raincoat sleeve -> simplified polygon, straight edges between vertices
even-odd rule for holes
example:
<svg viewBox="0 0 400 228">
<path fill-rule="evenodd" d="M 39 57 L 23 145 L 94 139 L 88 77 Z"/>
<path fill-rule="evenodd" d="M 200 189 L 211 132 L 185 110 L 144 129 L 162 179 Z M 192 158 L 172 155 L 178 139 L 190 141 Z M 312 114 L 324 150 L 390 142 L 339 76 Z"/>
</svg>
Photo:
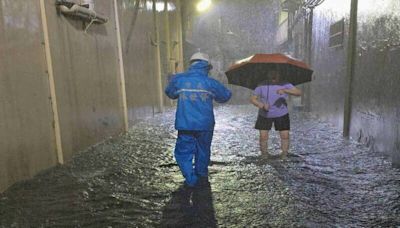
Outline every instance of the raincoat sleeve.
<svg viewBox="0 0 400 228">
<path fill-rule="evenodd" d="M 175 76 L 173 77 L 172 77 L 168 85 L 165 90 L 165 94 L 170 98 L 173 99 L 177 99 L 179 96 L 178 92 L 177 92 L 178 90 L 176 86 L 177 77 Z"/>
<path fill-rule="evenodd" d="M 219 103 L 223 103 L 228 102 L 232 95 L 231 91 L 227 89 L 224 85 L 219 82 L 215 80 L 212 80 L 213 87 L 213 91 L 215 101 Z"/>
</svg>

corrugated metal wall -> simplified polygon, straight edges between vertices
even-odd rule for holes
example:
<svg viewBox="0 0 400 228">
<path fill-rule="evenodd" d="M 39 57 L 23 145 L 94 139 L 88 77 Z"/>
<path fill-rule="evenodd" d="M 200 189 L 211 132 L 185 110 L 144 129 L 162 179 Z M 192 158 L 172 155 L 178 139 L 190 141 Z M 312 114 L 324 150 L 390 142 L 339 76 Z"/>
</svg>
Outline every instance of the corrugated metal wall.
<svg viewBox="0 0 400 228">
<path fill-rule="evenodd" d="M 119 13 L 121 24 L 121 32 L 123 48 L 123 54 L 125 69 L 126 91 L 127 95 L 128 117 L 131 125 L 136 119 L 150 115 L 161 111 L 159 108 L 159 100 L 160 92 L 164 99 L 162 102 L 166 105 L 170 104 L 157 85 L 159 83 L 164 87 L 169 74 L 176 71 L 171 67 L 173 61 L 182 66 L 182 58 L 178 51 L 181 47 L 180 22 L 179 1 L 168 1 L 169 7 L 165 13 L 164 8 L 165 1 L 157 1 L 156 7 L 157 13 L 154 18 L 152 7 L 152 1 L 130 1 L 124 0 L 118 2 Z M 160 52 L 160 77 L 157 71 L 157 52 Z M 154 28 L 155 24 L 155 20 L 157 21 L 158 33 Z M 171 50 L 166 52 L 167 47 Z M 167 19 L 165 14 L 169 14 Z"/>
<path fill-rule="evenodd" d="M 53 127 L 53 116 L 52 112 L 45 54 L 43 43 L 43 35 L 39 1 L 28 1 L 0 0 L 0 7 L 0 191 L 10 184 L 20 179 L 30 177 L 40 170 L 56 164 L 57 160 L 55 138 Z"/>
<path fill-rule="evenodd" d="M 42 7 L 39 0 L 0 0 L 0 170 L 0 192 L 16 181 L 31 177 L 39 171 L 57 164 L 57 161 L 70 160 L 73 154 L 107 138 L 125 132 L 124 101 L 118 44 L 117 23 L 114 1 L 108 0 L 95 0 L 94 10 L 109 18 L 107 24 L 94 24 L 85 32 L 87 22 L 64 16 L 57 11 L 54 0 L 44 0 Z M 156 40 L 156 27 L 153 19 L 161 17 L 163 12 L 159 9 L 153 16 L 152 1 L 144 0 L 117 0 L 117 4 L 121 32 L 122 50 L 126 92 L 127 116 L 131 125 L 135 120 L 151 115 L 160 110 L 159 98 L 163 98 L 159 82 L 167 75 L 162 75 L 157 62 L 157 51 L 165 40 Z M 176 16 L 179 11 L 175 6 L 169 14 L 174 15 L 170 22 L 172 29 L 169 34 L 175 41 L 180 29 L 180 22 Z M 160 66 L 167 60 L 168 56 L 160 55 Z M 180 57 L 172 54 L 182 66 Z M 45 26 L 48 30 L 48 43 L 46 39 Z M 169 1 L 178 7 L 179 1 Z M 179 38 L 175 46 L 182 47 Z M 47 26 L 41 24 L 46 17 Z M 159 31 L 163 28 L 160 21 L 158 27 Z M 59 140 L 55 137 L 59 131 Z M 164 3 L 158 0 L 157 5 Z M 136 3 L 138 8 L 134 10 Z"/>
<path fill-rule="evenodd" d="M 66 160 L 70 159 L 72 154 L 102 140 L 106 137 L 115 135 L 123 131 L 123 113 L 120 92 L 118 58 L 113 1 L 107 0 L 96 0 L 94 9 L 110 19 L 106 24 L 92 25 L 85 34 L 83 30 L 85 25 L 82 21 L 59 15 L 53 1 L 46 1 L 46 14 L 48 22 L 51 56 L 53 64 L 56 93 L 59 114 L 61 135 L 64 156 Z"/>
</svg>

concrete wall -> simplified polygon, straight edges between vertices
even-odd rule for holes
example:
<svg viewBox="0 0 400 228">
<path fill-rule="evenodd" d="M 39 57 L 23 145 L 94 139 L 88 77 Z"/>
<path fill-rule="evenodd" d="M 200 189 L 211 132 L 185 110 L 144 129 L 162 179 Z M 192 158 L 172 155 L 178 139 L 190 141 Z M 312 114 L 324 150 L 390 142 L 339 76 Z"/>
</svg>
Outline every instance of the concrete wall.
<svg viewBox="0 0 400 228">
<path fill-rule="evenodd" d="M 181 20 L 180 1 L 176 0 L 173 1 L 169 0 L 168 11 L 163 10 L 159 16 L 160 36 L 161 69 L 162 81 L 163 88 L 165 88 L 168 82 L 168 79 L 172 74 L 183 71 L 183 60 L 182 39 L 182 29 Z M 166 96 L 164 96 L 165 100 L 164 102 L 167 106 L 173 104 L 173 101 Z"/>
<path fill-rule="evenodd" d="M 344 108 L 345 81 L 346 69 L 348 29 L 348 24 L 350 13 L 350 0 L 342 0 L 339 8 L 334 5 L 335 0 L 328 0 L 316 8 L 313 19 L 312 56 L 312 64 L 314 71 L 313 80 L 311 83 L 311 110 L 319 115 L 321 119 L 328 120 L 333 123 L 336 127 L 343 128 Z M 345 17 L 346 24 L 344 34 L 345 38 L 342 47 L 329 47 L 329 36 L 330 26 Z"/>
<path fill-rule="evenodd" d="M 79 20 L 59 15 L 53 1 L 46 1 L 46 9 L 49 31 L 50 45 L 53 64 L 62 142 L 65 160 L 69 160 L 74 153 L 102 140 L 107 137 L 123 132 L 123 114 L 119 76 L 118 55 L 115 19 L 113 1 L 107 0 L 95 0 L 94 10 L 108 17 L 109 21 L 105 24 L 93 24 L 85 34 L 84 29 L 87 24 Z"/>
<path fill-rule="evenodd" d="M 44 48 L 42 44 L 43 37 L 39 1 L 28 1 L 0 0 L 0 192 L 15 181 L 31 177 L 40 170 L 56 164 L 57 160 L 51 103 L 49 86 Z"/>
<path fill-rule="evenodd" d="M 161 94 L 163 105 L 171 105 L 170 100 L 164 95 L 163 90 L 166 84 L 168 75 L 176 71 L 171 66 L 172 62 L 177 62 L 181 67 L 182 61 L 177 52 L 181 47 L 180 28 L 180 22 L 177 17 L 179 14 L 179 1 L 168 1 L 169 7 L 167 12 L 164 12 L 164 1 L 158 1 L 156 7 L 156 15 L 153 14 L 152 1 L 137 0 L 133 1 L 124 0 L 118 1 L 120 14 L 121 30 L 126 86 L 128 114 L 130 124 L 141 118 L 161 111 L 159 107 L 160 100 L 159 99 Z M 158 51 L 160 54 L 160 63 L 158 66 L 157 59 Z M 157 23 L 158 32 L 154 29 Z M 167 51 L 167 46 L 169 49 L 169 55 Z M 158 67 L 160 67 L 160 72 L 158 72 Z"/>
<path fill-rule="evenodd" d="M 54 166 L 59 162 L 70 160 L 73 154 L 107 138 L 125 132 L 125 113 L 131 124 L 138 119 L 149 116 L 161 110 L 160 101 L 163 85 L 159 83 L 162 78 L 160 66 L 157 62 L 162 40 L 157 40 L 157 34 L 152 7 L 152 0 L 117 0 L 117 4 L 121 31 L 123 70 L 125 78 L 127 113 L 124 112 L 123 79 L 120 67 L 117 22 L 113 0 L 95 0 L 94 10 L 110 19 L 106 24 L 92 24 L 85 34 L 88 23 L 76 18 L 67 17 L 58 12 L 54 0 L 45 0 L 42 8 L 39 0 L 0 0 L 0 169 L 0 192 L 18 180 L 29 178 L 41 170 Z M 170 14 L 173 18 L 171 22 L 170 40 L 179 41 L 175 45 L 181 49 L 179 10 L 175 8 Z M 160 55 L 161 65 L 170 58 Z M 170 56 L 179 59 L 175 48 Z M 155 16 L 160 19 L 162 12 L 156 12 Z M 179 6 L 179 0 L 174 0 L 175 7 Z M 42 25 L 46 20 L 47 26 Z M 161 22 L 157 27 L 162 28 Z"/>
<path fill-rule="evenodd" d="M 352 86 L 352 93 L 350 133 L 352 137 L 369 146 L 374 150 L 391 156 L 395 165 L 400 167 L 400 136 L 399 132 L 400 106 L 400 101 L 397 97 L 400 86 L 399 67 L 398 60 L 400 56 L 400 34 L 399 30 L 400 14 L 400 3 L 396 0 L 365 0 L 359 1 L 356 64 L 354 79 Z M 316 113 L 321 117 L 329 120 L 337 126 L 342 128 L 343 122 L 344 90 L 345 85 L 347 31 L 345 31 L 345 48 L 328 48 L 329 32 L 329 26 L 344 17 L 346 21 L 346 30 L 348 30 L 348 24 L 350 8 L 350 0 L 327 0 L 316 9 L 314 18 L 313 49 L 313 66 L 316 71 L 314 75 L 315 79 L 312 83 L 312 111 Z"/>
<path fill-rule="evenodd" d="M 356 73 L 354 77 L 353 92 L 353 100 L 351 120 L 351 135 L 370 146 L 375 150 L 393 156 L 393 160 L 396 165 L 400 167 L 400 130 L 399 126 L 400 118 L 400 99 L 398 99 L 398 92 L 400 89 L 400 67 L 399 63 L 400 55 L 400 2 L 397 0 L 365 0 L 359 1 L 358 20 L 357 58 L 356 67 Z"/>
<path fill-rule="evenodd" d="M 126 90 L 127 96 L 128 114 L 130 122 L 133 123 L 133 121 L 150 114 L 151 115 L 157 111 L 157 98 L 156 94 L 157 88 L 156 86 L 157 80 L 155 58 L 156 60 L 156 46 L 152 46 L 152 39 L 155 43 L 156 35 L 154 29 L 154 25 L 152 9 L 148 7 L 152 5 L 152 2 L 140 1 L 118 1 L 119 5 L 121 26 L 121 32 L 125 70 Z"/>
</svg>

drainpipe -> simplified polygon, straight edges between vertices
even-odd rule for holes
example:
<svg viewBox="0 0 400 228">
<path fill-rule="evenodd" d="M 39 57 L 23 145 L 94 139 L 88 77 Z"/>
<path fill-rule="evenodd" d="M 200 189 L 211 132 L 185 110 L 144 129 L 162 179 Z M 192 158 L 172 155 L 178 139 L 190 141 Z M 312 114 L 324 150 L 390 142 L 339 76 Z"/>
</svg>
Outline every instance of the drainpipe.
<svg viewBox="0 0 400 228">
<path fill-rule="evenodd" d="M 308 16 L 307 25 L 307 38 L 306 42 L 307 52 L 306 60 L 309 66 L 312 66 L 312 47 L 313 27 L 313 14 L 314 8 L 312 7 L 311 6 L 310 11 Z M 310 83 L 308 83 L 304 85 L 304 103 L 304 107 L 306 111 L 311 111 L 311 87 Z"/>
<path fill-rule="evenodd" d="M 349 32 L 348 46 L 347 59 L 346 82 L 345 87 L 345 93 L 344 112 L 343 135 L 345 138 L 349 138 L 350 132 L 351 119 L 352 99 L 352 94 L 353 80 L 355 72 L 356 56 L 357 34 L 357 18 L 358 4 L 358 0 L 352 0 L 351 3 L 350 21 Z"/>
<path fill-rule="evenodd" d="M 154 30 L 155 40 L 154 44 L 156 49 L 155 51 L 156 57 L 156 71 L 157 89 L 157 93 L 158 99 L 157 97 L 158 105 L 158 111 L 160 112 L 164 112 L 163 88 L 162 84 L 161 65 L 160 42 L 160 37 L 159 32 L 158 19 L 156 7 L 156 0 L 153 0 L 153 14 Z"/>
<path fill-rule="evenodd" d="M 166 46 L 166 50 L 167 68 L 167 73 L 171 73 L 172 70 L 170 62 L 171 62 L 171 47 L 170 34 L 169 17 L 168 4 L 168 0 L 164 0 L 164 12 L 163 10 L 164 18 L 165 38 Z"/>
<path fill-rule="evenodd" d="M 163 13 L 164 19 L 164 30 L 166 53 L 165 52 L 166 56 L 164 59 L 166 60 L 166 71 L 165 73 L 169 75 L 170 74 L 175 73 L 173 68 L 171 65 L 172 56 L 171 53 L 171 48 L 170 29 L 170 24 L 168 6 L 168 1 L 170 0 L 164 0 L 164 9 Z M 169 103 L 172 107 L 173 101 L 172 99 L 169 99 Z M 164 78 L 162 82 L 166 82 L 165 78 Z"/>
<path fill-rule="evenodd" d="M 308 36 L 307 37 L 307 62 L 310 66 L 312 63 L 312 44 L 313 26 L 313 14 L 314 8 L 310 8 L 309 17 L 307 23 Z"/>
<path fill-rule="evenodd" d="M 303 35 L 304 51 L 303 61 L 307 63 L 308 63 L 308 59 L 309 53 L 308 44 L 309 28 L 308 30 L 309 21 L 308 23 L 309 19 L 308 13 L 306 10 L 306 16 L 304 22 L 304 37 Z M 301 89 L 304 91 L 301 95 L 301 106 L 304 107 L 305 105 L 305 85 L 301 85 Z"/>
<path fill-rule="evenodd" d="M 183 32 L 182 13 L 182 9 L 183 5 L 182 5 L 180 0 L 177 0 L 176 3 L 177 12 L 176 17 L 176 21 L 178 25 L 178 49 L 178 68 L 173 70 L 181 72 L 184 70 L 183 55 L 183 44 L 184 40 L 183 36 L 184 32 Z"/>
</svg>

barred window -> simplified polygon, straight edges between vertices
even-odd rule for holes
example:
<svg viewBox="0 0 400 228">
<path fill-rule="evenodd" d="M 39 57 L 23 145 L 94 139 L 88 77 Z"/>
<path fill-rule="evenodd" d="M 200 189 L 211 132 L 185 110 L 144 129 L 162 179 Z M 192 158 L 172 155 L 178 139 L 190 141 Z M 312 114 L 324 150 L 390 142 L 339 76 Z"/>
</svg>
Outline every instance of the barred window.
<svg viewBox="0 0 400 228">
<path fill-rule="evenodd" d="M 329 43 L 329 47 L 334 48 L 339 47 L 343 47 L 344 39 L 344 18 L 336 22 L 330 26 L 330 34 Z"/>
</svg>

